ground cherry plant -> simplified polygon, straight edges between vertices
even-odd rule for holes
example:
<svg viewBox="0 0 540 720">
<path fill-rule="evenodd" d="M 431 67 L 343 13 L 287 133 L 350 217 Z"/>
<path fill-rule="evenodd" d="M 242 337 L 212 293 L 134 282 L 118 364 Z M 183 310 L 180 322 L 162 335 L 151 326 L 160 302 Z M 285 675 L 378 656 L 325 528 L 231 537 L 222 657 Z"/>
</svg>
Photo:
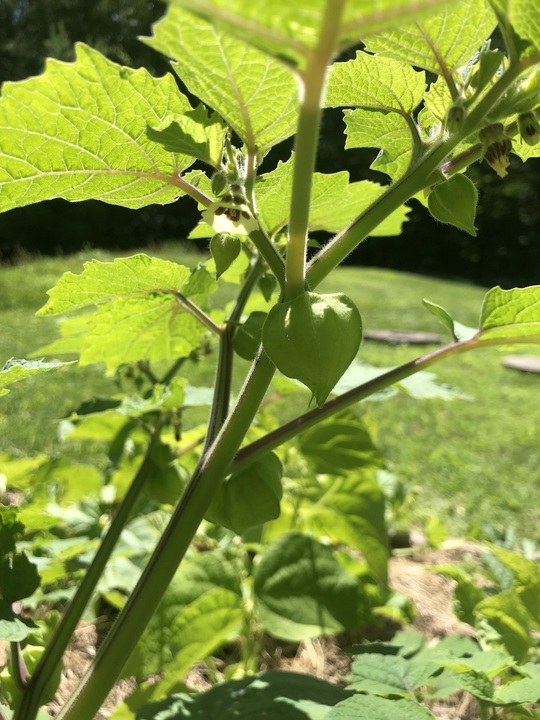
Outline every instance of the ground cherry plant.
<svg viewBox="0 0 540 720">
<path fill-rule="evenodd" d="M 399 700 L 392 688 L 366 704 L 365 681 L 344 690 L 288 673 L 251 676 L 261 626 L 276 637 L 295 640 L 359 626 L 369 604 L 384 607 L 387 553 L 382 495 L 375 473 L 383 466 L 352 406 L 449 356 L 493 345 L 540 342 L 540 287 L 488 291 L 477 329 L 464 328 L 436 303 L 424 301 L 450 333 L 449 345 L 362 382 L 356 359 L 362 339 L 361 311 L 346 294 L 321 292 L 320 284 L 368 236 L 399 234 L 411 198 L 423 203 L 435 219 L 474 235 L 477 189 L 465 174 L 470 163 L 486 161 L 502 179 L 509 172 L 512 153 L 525 161 L 540 154 L 540 11 L 535 0 L 248 0 L 173 0 L 145 42 L 171 59 L 172 73 L 160 78 L 116 64 L 82 43 L 72 64 L 49 60 L 42 76 L 4 85 L 0 102 L 0 209 L 4 211 L 53 198 L 77 201 L 96 199 L 135 210 L 153 203 L 196 203 L 201 213 L 193 238 L 209 238 L 212 259 L 194 268 L 142 255 L 106 262 L 93 261 L 61 278 L 39 314 L 60 316 L 61 338 L 48 348 L 49 355 L 78 351 L 80 364 L 101 363 L 124 384 L 109 404 L 80 409 L 72 425 L 81 438 L 108 437 L 108 457 L 92 539 L 72 554 L 93 551 L 60 619 L 30 619 L 20 606 L 36 606 L 59 578 L 47 564 L 40 580 L 26 546 L 16 545 L 33 517 L 8 507 L 2 517 L 2 637 L 11 643 L 11 663 L 2 675 L 3 717 L 25 720 L 48 716 L 42 708 L 55 693 L 61 655 L 123 544 L 149 501 L 162 522 L 155 547 L 125 598 L 113 586 L 102 592 L 120 611 L 86 675 L 56 717 L 92 720 L 119 676 L 161 674 L 161 682 L 141 686 L 116 717 L 197 717 L 237 711 L 254 718 L 272 708 L 284 717 L 334 718 L 433 717 L 409 695 L 449 664 L 439 655 Z M 321 121 L 325 108 L 344 108 L 345 148 L 379 148 L 372 166 L 383 180 L 350 182 L 348 174 L 314 172 Z M 239 635 L 245 658 L 233 673 L 234 703 L 226 682 L 199 698 L 182 692 L 188 667 Z M 0 394 L 11 383 L 64 364 L 56 360 L 10 360 L 0 373 Z M 215 363 L 215 384 L 210 393 L 189 385 L 187 369 L 196 362 Z M 480 696 L 488 706 L 537 701 L 540 691 L 526 690 Z M 268 409 L 304 392 L 303 412 L 285 420 Z M 222 308 L 209 298 L 223 282 L 237 284 L 236 300 Z M 276 166 L 265 161 L 270 150 L 294 137 L 294 152 Z M 26 488 L 35 494 L 50 475 L 28 463 Z M 189 410 L 209 402 L 205 428 L 187 421 Z M 453 664 L 481 674 L 486 669 L 477 655 Z M 395 656 L 405 667 L 408 655 L 401 639 Z M 501 669 L 512 680 L 513 659 L 506 655 Z M 317 245 L 311 234 L 326 231 L 329 241 Z M 197 102 L 192 103 L 178 87 L 177 76 Z M 457 686 L 470 688 L 469 678 L 463 670 Z M 110 522 L 99 520 L 108 501 Z M 531 663 L 526 677 L 539 686 Z"/>
</svg>

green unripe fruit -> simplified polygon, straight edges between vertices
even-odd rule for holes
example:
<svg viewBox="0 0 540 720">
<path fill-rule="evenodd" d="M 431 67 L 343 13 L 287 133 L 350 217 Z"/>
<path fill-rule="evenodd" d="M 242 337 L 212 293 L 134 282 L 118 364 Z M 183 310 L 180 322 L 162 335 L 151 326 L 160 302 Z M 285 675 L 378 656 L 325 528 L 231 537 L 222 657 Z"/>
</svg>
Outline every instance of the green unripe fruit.
<svg viewBox="0 0 540 720">
<path fill-rule="evenodd" d="M 238 256 L 241 249 L 241 242 L 239 238 L 228 233 L 218 233 L 211 238 L 210 243 L 210 251 L 215 263 L 216 269 L 216 279 L 218 279 L 231 265 Z"/>
<path fill-rule="evenodd" d="M 530 146 L 536 145 L 540 140 L 540 125 L 535 113 L 531 111 L 522 113 L 518 117 L 518 126 L 522 140 Z"/>
<path fill-rule="evenodd" d="M 455 226 L 476 237 L 476 229 L 474 225 L 478 193 L 473 183 L 465 175 L 457 174 L 436 185 L 428 197 L 428 205 L 430 212 L 435 219 Z"/>
<path fill-rule="evenodd" d="M 265 351 L 278 370 L 288 377 L 299 380 L 310 389 L 318 406 L 322 406 L 330 393 L 357 354 L 362 336 L 362 323 L 360 315 L 354 303 L 344 294 L 321 294 L 306 292 L 292 300 L 279 303 L 271 309 L 263 328 L 262 338 Z"/>
</svg>

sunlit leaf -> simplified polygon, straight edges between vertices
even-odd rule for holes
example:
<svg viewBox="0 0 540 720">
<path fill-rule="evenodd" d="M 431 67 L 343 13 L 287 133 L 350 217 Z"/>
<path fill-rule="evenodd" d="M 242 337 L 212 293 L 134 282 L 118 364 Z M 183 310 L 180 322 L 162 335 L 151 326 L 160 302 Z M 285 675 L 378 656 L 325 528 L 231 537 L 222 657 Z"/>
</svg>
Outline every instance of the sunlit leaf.
<svg viewBox="0 0 540 720">
<path fill-rule="evenodd" d="M 4 84 L 0 101 L 0 212 L 50 198 L 61 198 L 76 201 L 92 198 L 136 209 L 152 203 L 165 204 L 176 200 L 183 192 L 177 182 L 178 174 L 194 163 L 194 157 L 169 152 L 160 144 L 148 138 L 147 128 L 175 118 L 180 123 L 184 114 L 192 111 L 189 102 L 179 91 L 171 74 L 155 80 L 145 69 L 134 70 L 117 65 L 85 45 L 78 44 L 76 61 L 72 64 L 49 60 L 44 74 L 21 82 Z M 196 121 L 190 118 L 191 126 L 199 130 Z"/>
<path fill-rule="evenodd" d="M 460 1 L 440 10 L 435 14 L 426 17 L 415 22 L 366 39 L 366 46 L 368 51 L 401 60 L 440 75 L 446 75 L 465 65 L 480 46 L 491 34 L 495 26 L 495 17 L 486 0 L 458 0 Z"/>
<path fill-rule="evenodd" d="M 288 5 L 279 0 L 271 0 L 261 3 L 250 0 L 173 0 L 174 4 L 179 5 L 213 22 L 218 26 L 292 65 L 304 69 L 308 54 L 315 48 L 324 20 L 324 15 L 327 5 L 326 0 L 300 0 Z M 339 44 L 343 47 L 354 44 L 363 39 L 369 34 L 391 27 L 448 3 L 443 0 L 351 0 L 345 6 Z"/>
<path fill-rule="evenodd" d="M 540 286 L 533 286 L 529 287 L 504 290 L 499 287 L 491 289 L 485 296 L 481 314 L 479 339 L 483 341 L 498 338 L 521 338 L 528 337 L 535 342 L 540 341 Z"/>
<path fill-rule="evenodd" d="M 220 114 L 242 139 L 250 150 L 262 152 L 293 134 L 296 124 L 298 100 L 298 86 L 294 76 L 277 61 L 246 44 L 216 28 L 204 20 L 176 7 L 170 7 L 166 16 L 153 26 L 153 36 L 145 40 L 150 46 L 162 52 L 174 60 L 174 68 L 189 90 Z"/>
<path fill-rule="evenodd" d="M 1 370 L 0 368 L 0 396 L 7 394 L 9 391 L 6 386 L 44 372 L 47 372 L 71 364 L 70 362 L 64 362 L 56 361 L 46 362 L 42 359 L 38 360 L 29 360 L 12 358 L 6 362 Z"/>
<path fill-rule="evenodd" d="M 103 361 L 109 370 L 114 370 L 119 364 L 135 360 L 185 357 L 196 347 L 207 331 L 197 318 L 188 312 L 184 297 L 196 298 L 213 290 L 216 282 L 203 267 L 192 271 L 180 265 L 141 254 L 107 263 L 95 260 L 85 264 L 82 274 L 66 273 L 49 293 L 49 299 L 38 315 L 52 315 L 97 305 L 98 311 L 90 316 L 83 342 L 80 364 L 85 364 Z"/>
<path fill-rule="evenodd" d="M 310 230 L 325 230 L 329 232 L 338 232 L 351 222 L 384 192 L 384 187 L 370 181 L 349 182 L 349 173 L 345 171 L 331 174 L 315 173 L 313 177 L 312 198 L 310 209 L 309 226 Z M 271 234 L 286 226 L 290 211 L 291 186 L 294 156 L 285 163 L 280 162 L 274 171 L 260 176 L 256 186 L 256 195 L 260 211 L 258 217 L 264 228 Z M 407 208 L 402 207 L 390 215 L 372 232 L 372 236 L 387 236 L 399 234 L 408 212 Z"/>
<path fill-rule="evenodd" d="M 408 64 L 388 58 L 369 55 L 363 52 L 358 52 L 355 58 L 346 62 L 335 63 L 330 69 L 324 104 L 328 107 L 362 107 L 367 109 L 408 113 L 415 109 L 422 101 L 426 87 L 426 81 L 424 73 L 416 71 Z"/>
</svg>

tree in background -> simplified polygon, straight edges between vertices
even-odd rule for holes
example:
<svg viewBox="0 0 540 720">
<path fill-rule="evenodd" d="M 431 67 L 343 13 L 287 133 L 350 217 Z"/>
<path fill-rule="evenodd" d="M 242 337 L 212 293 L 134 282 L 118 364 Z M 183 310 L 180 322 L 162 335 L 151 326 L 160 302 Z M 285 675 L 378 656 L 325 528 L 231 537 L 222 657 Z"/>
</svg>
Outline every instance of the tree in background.
<svg viewBox="0 0 540 720">
<path fill-rule="evenodd" d="M 42 72 L 44 68 L 44 58 L 48 56 L 69 62 L 74 59 L 73 46 L 75 42 L 82 41 L 92 45 L 112 60 L 135 67 L 142 66 L 159 73 L 167 71 L 167 65 L 154 50 L 138 41 L 136 36 L 149 34 L 151 25 L 164 13 L 165 7 L 162 3 L 147 0 L 37 0 L 0 0 L 0 83 L 9 80 L 19 80 Z"/>
</svg>

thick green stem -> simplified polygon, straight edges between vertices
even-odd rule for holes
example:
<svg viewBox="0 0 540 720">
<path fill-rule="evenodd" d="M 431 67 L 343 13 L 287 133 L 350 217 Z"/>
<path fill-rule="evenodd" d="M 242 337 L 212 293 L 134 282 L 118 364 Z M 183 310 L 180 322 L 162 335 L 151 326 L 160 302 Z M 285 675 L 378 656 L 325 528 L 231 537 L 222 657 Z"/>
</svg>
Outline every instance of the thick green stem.
<svg viewBox="0 0 540 720">
<path fill-rule="evenodd" d="M 134 507 L 144 486 L 149 479 L 151 470 L 150 455 L 155 444 L 159 439 L 159 425 L 155 429 L 144 458 L 124 498 L 112 520 L 111 524 L 73 598 L 69 604 L 42 656 L 25 688 L 21 703 L 13 715 L 13 720 L 32 720 L 36 717 L 45 690 L 51 676 L 59 663 L 88 604 L 116 544 L 132 513 Z"/>
<path fill-rule="evenodd" d="M 289 235 L 286 265 L 286 282 L 285 299 L 290 299 L 302 293 L 305 288 L 305 266 L 308 226 L 312 183 L 319 133 L 322 103 L 327 70 L 338 44 L 342 16 L 346 0 L 328 0 L 321 28 L 321 33 L 318 44 L 311 54 L 306 68 L 302 75 L 303 83 L 300 114 L 295 142 L 295 154 L 289 223 Z"/>
<path fill-rule="evenodd" d="M 251 424 L 274 373 L 274 366 L 264 354 L 260 354 L 254 364 L 235 407 L 213 445 L 202 459 L 171 518 L 169 523 L 137 585 L 99 651 L 91 668 L 56 719 L 93 720 L 102 703 L 138 641 L 172 579 L 200 524 L 216 490 L 226 474 L 233 459 Z"/>
</svg>

